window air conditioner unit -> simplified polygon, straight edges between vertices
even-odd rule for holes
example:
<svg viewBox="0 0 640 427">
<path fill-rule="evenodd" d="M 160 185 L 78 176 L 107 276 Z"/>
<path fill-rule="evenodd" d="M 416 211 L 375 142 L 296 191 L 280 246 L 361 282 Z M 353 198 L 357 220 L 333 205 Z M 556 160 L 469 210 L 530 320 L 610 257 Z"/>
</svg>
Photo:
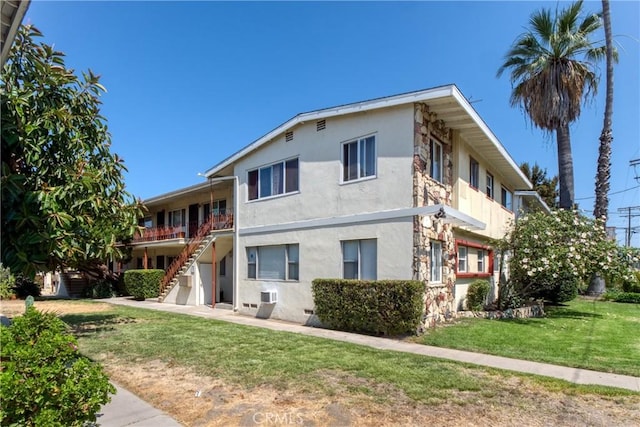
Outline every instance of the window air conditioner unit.
<svg viewBox="0 0 640 427">
<path fill-rule="evenodd" d="M 273 304 L 277 303 L 277 291 L 262 291 L 261 294 L 261 302 L 264 303 L 269 304 Z"/>
</svg>

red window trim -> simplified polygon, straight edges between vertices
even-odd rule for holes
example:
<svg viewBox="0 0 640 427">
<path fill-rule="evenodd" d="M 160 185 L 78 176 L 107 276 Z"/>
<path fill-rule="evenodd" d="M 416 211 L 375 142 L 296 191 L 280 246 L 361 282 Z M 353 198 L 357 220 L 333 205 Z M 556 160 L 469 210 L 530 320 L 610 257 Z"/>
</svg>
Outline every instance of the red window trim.
<svg viewBox="0 0 640 427">
<path fill-rule="evenodd" d="M 455 251 L 456 255 L 455 270 L 456 276 L 462 278 L 467 278 L 480 277 L 484 278 L 491 277 L 494 269 L 494 251 L 490 246 L 462 239 L 455 239 Z M 487 251 L 489 260 L 488 265 L 488 271 L 484 272 L 458 272 L 458 261 L 457 257 L 458 251 L 458 246 L 464 246 L 470 248 L 481 249 Z"/>
</svg>

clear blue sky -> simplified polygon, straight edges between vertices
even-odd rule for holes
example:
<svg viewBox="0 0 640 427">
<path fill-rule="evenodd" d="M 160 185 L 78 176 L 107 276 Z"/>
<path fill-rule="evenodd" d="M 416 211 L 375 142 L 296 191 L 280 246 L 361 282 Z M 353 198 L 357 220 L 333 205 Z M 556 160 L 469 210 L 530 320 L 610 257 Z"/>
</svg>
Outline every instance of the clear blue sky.
<svg viewBox="0 0 640 427">
<path fill-rule="evenodd" d="M 517 162 L 537 162 L 554 176 L 557 172 L 557 157 L 554 139 L 533 128 L 520 110 L 509 107 L 510 84 L 507 75 L 496 79 L 496 71 L 513 40 L 523 32 L 531 13 L 542 6 L 556 8 L 556 2 L 311 2 L 54 2 L 34 0 L 23 22 L 35 24 L 45 35 L 44 41 L 67 53 L 66 64 L 80 71 L 92 68 L 107 88 L 102 112 L 106 116 L 113 139 L 112 150 L 122 156 L 129 170 L 126 176 L 127 190 L 144 199 L 202 181 L 197 175 L 300 112 L 452 83 L 456 83 Z M 609 225 L 626 227 L 626 219 L 617 213 L 618 208 L 640 205 L 640 192 L 630 160 L 640 158 L 640 7 L 637 1 L 611 1 L 612 23 L 621 58 L 615 69 L 614 139 L 611 190 L 610 213 Z M 581 118 L 571 128 L 574 159 L 577 203 L 588 213 L 592 213 L 598 142 L 604 107 L 604 63 L 599 96 L 583 110 Z M 601 1 L 585 2 L 585 10 L 600 11 Z M 631 243 L 640 247 L 640 228 Z M 618 229 L 619 240 L 625 237 L 622 229 Z M 632 225 L 640 225 L 638 216 Z"/>
</svg>

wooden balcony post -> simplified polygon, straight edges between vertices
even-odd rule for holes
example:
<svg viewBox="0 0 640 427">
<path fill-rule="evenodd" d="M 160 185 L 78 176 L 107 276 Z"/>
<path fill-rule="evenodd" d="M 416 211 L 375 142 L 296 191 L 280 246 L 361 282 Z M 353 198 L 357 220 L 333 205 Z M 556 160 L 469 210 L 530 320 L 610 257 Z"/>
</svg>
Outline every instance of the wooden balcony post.
<svg viewBox="0 0 640 427">
<path fill-rule="evenodd" d="M 146 246 L 144 249 L 144 250 L 143 268 L 146 269 L 144 270 L 148 269 L 148 251 Z"/>
</svg>

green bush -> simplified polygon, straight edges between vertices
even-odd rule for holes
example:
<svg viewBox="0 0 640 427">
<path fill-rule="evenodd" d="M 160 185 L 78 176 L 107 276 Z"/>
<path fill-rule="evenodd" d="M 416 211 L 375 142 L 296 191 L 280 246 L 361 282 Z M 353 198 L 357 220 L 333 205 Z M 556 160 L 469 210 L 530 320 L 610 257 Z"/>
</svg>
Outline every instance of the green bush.
<svg viewBox="0 0 640 427">
<path fill-rule="evenodd" d="M 329 327 L 341 330 L 376 334 L 393 335 L 408 333 L 416 333 L 420 324 L 423 312 L 424 283 L 417 281 L 387 280 L 375 281 L 368 281 L 333 279 L 317 279 L 312 282 L 312 288 L 315 306 L 315 312 L 322 322 Z"/>
<path fill-rule="evenodd" d="M 15 426 L 81 426 L 88 422 L 95 422 L 97 413 L 103 404 L 110 402 L 109 394 L 115 394 L 115 389 L 110 383 L 101 366 L 92 362 L 78 352 L 75 338 L 66 332 L 67 326 L 52 313 L 43 313 L 30 306 L 23 316 L 16 317 L 11 326 L 0 326 L 0 357 L 3 366 L 0 372 L 0 394 L 2 398 L 2 406 L 0 410 L 0 425 Z"/>
<path fill-rule="evenodd" d="M 15 277 L 10 273 L 10 269 L 7 267 L 6 269 L 0 262 L 0 299 L 8 299 L 15 295 L 14 291 L 15 281 Z"/>
<path fill-rule="evenodd" d="M 127 270 L 124 275 L 124 281 L 127 292 L 137 300 L 143 300 L 147 298 L 154 298 L 159 296 L 160 283 L 164 275 L 164 270 L 158 269 L 150 269 L 146 270 Z"/>
<path fill-rule="evenodd" d="M 558 276 L 559 280 L 555 284 L 555 285 L 549 288 L 539 288 L 530 295 L 535 299 L 541 299 L 556 304 L 570 301 L 574 299 L 578 296 L 578 290 L 580 286 L 580 281 L 575 279 L 576 278 L 568 274 L 559 273 Z"/>
<path fill-rule="evenodd" d="M 35 297 L 39 297 L 41 294 L 41 289 L 39 285 L 32 280 L 19 275 L 16 279 L 15 287 L 13 288 L 15 293 L 19 299 L 25 299 L 29 296 Z"/>
<path fill-rule="evenodd" d="M 490 283 L 485 280 L 474 280 L 469 286 L 467 291 L 466 302 L 468 310 L 478 311 L 483 310 L 490 290 Z"/>
<path fill-rule="evenodd" d="M 107 279 L 101 279 L 92 284 L 88 287 L 83 290 L 83 296 L 87 298 L 97 299 L 106 298 L 110 298 L 115 295 L 114 286 L 112 282 Z"/>
<path fill-rule="evenodd" d="M 632 280 L 625 280 L 622 284 L 622 288 L 623 292 L 638 293 L 640 293 L 640 271 L 635 271 Z"/>
<path fill-rule="evenodd" d="M 613 290 L 609 290 L 603 295 L 603 299 L 609 301 L 625 303 L 633 303 L 640 304 L 640 293 L 628 292 L 622 292 Z"/>
</svg>

